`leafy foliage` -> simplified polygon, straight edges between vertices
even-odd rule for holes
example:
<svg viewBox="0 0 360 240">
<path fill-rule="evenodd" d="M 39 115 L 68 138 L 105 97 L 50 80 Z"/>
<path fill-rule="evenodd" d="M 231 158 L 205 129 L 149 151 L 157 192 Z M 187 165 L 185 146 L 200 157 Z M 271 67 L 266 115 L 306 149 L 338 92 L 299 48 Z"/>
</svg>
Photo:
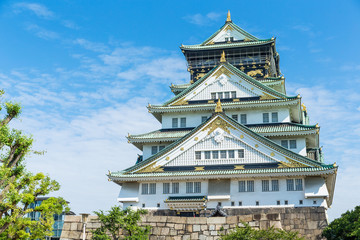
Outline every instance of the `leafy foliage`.
<svg viewBox="0 0 360 240">
<path fill-rule="evenodd" d="M 150 230 L 150 226 L 139 226 L 138 223 L 142 215 L 147 213 L 147 211 L 142 209 L 136 210 L 136 211 L 129 208 L 122 210 L 120 206 L 115 206 L 110 209 L 106 215 L 102 210 L 94 212 L 98 217 L 103 226 L 93 231 L 93 240 L 116 240 L 120 239 L 133 240 L 146 240 L 149 238 Z"/>
<path fill-rule="evenodd" d="M 227 235 L 222 235 L 221 238 L 223 240 L 300 240 L 304 239 L 299 237 L 297 232 L 290 232 L 279 229 L 276 229 L 272 227 L 268 229 L 264 230 L 259 230 L 251 228 L 247 223 L 243 223 L 245 227 L 238 227 Z"/>
<path fill-rule="evenodd" d="M 355 209 L 342 214 L 340 218 L 336 219 L 329 224 L 324 230 L 323 232 L 323 236 L 327 238 L 328 240 L 353 239 L 360 239 L 360 206 L 356 206 Z"/>
<path fill-rule="evenodd" d="M 0 239 L 32 239 L 43 238 L 52 234 L 53 217 L 54 213 L 61 214 L 64 210 L 66 203 L 63 198 L 50 198 L 42 202 L 42 204 L 34 209 L 29 208 L 30 204 L 35 202 L 36 198 L 40 196 L 45 196 L 51 192 L 59 190 L 60 186 L 58 182 L 50 179 L 50 177 L 40 173 L 34 174 L 26 170 L 24 157 L 32 152 L 31 148 L 33 141 L 31 137 L 24 134 L 19 130 L 9 128 L 9 123 L 15 118 L 19 117 L 21 111 L 21 107 L 18 103 L 6 102 L 0 100 L 0 111 L 6 111 L 0 119 Z M 25 215 L 34 211 L 40 212 L 41 216 L 39 221 L 33 221 Z M 0 97 L 4 94 L 4 90 L 0 90 Z"/>
</svg>

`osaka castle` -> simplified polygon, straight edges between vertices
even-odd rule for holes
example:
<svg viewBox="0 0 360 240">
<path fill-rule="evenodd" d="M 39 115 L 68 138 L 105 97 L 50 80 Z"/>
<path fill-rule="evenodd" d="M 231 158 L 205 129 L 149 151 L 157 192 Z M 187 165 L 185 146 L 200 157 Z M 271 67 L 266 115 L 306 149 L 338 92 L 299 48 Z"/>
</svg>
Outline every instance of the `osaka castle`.
<svg viewBox="0 0 360 240">
<path fill-rule="evenodd" d="M 337 164 L 325 164 L 319 141 L 319 126 L 310 124 L 308 113 L 300 95 L 294 96 L 286 95 L 285 79 L 280 70 L 279 61 L 275 38 L 259 39 L 233 23 L 229 12 L 225 24 L 217 31 L 203 42 L 195 45 L 181 45 L 180 49 L 186 58 L 190 79 L 188 83 L 169 86 L 175 96 L 160 105 L 147 105 L 148 111 L 162 124 L 161 129 L 151 129 L 146 133 L 127 136 L 128 141 L 141 151 L 142 155 L 136 156 L 132 159 L 121 159 L 121 161 L 132 162 L 132 166 L 124 170 L 108 172 L 108 179 L 122 187 L 117 200 L 125 207 L 141 208 L 183 216 L 191 213 L 200 215 L 203 210 L 221 209 L 292 207 L 322 207 L 326 209 L 332 204 L 337 171 Z"/>
</svg>

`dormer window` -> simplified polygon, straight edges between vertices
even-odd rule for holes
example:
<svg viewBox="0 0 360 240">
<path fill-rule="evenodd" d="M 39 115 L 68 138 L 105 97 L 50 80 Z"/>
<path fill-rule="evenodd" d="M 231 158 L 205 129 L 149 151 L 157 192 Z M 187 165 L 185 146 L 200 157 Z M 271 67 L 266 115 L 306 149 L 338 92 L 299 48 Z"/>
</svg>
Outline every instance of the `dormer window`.
<svg viewBox="0 0 360 240">
<path fill-rule="evenodd" d="M 226 37 L 225 40 L 227 42 L 233 42 L 234 41 L 234 37 Z"/>
</svg>

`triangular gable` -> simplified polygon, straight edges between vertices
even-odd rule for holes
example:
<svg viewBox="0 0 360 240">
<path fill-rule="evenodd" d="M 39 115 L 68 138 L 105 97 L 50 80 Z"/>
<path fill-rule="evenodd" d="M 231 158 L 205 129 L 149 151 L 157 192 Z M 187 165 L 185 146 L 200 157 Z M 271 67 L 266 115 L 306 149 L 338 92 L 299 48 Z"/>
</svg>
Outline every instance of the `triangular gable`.
<svg viewBox="0 0 360 240">
<path fill-rule="evenodd" d="M 226 22 L 222 27 L 207 39 L 200 45 L 209 45 L 220 42 L 225 42 L 227 37 L 228 38 L 233 37 L 233 41 L 258 41 L 259 39 L 239 27 L 235 24 L 231 22 Z"/>
<path fill-rule="evenodd" d="M 277 168 L 308 167 L 322 167 L 322 164 L 307 158 L 282 147 L 268 139 L 252 131 L 248 128 L 236 122 L 222 113 L 216 113 L 209 119 L 193 130 L 188 134 L 167 147 L 160 152 L 156 154 L 144 161 L 132 167 L 125 170 L 128 173 L 163 172 L 166 165 L 183 154 L 200 142 L 210 139 L 214 141 L 224 141 L 220 139 L 222 138 L 230 137 L 236 141 L 240 142 L 249 146 L 257 152 L 262 154 L 263 158 L 270 162 L 277 162 Z M 188 170 L 197 171 L 206 170 L 206 164 L 203 164 Z M 245 164 L 239 164 L 235 166 L 242 170 Z"/>
<path fill-rule="evenodd" d="M 200 79 L 176 96 L 163 104 L 163 106 L 170 106 L 185 105 L 189 101 L 204 100 L 210 100 L 211 92 L 230 92 L 235 90 L 237 91 L 236 98 L 259 96 L 260 100 L 271 99 L 281 99 L 292 98 L 294 97 L 289 97 L 265 85 L 244 73 L 228 63 L 221 63 Z"/>
</svg>

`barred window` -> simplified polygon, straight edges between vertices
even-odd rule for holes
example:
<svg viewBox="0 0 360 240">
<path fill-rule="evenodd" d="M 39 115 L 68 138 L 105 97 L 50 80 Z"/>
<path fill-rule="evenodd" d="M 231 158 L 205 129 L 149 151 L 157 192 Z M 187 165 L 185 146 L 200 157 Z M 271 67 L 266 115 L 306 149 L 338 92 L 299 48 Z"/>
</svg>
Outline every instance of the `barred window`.
<svg viewBox="0 0 360 240">
<path fill-rule="evenodd" d="M 201 151 L 195 151 L 195 159 L 197 160 L 201 160 Z"/>
<path fill-rule="evenodd" d="M 285 148 L 288 148 L 288 141 L 286 140 L 281 140 L 281 146 Z"/>
<path fill-rule="evenodd" d="M 287 184 L 287 191 L 294 191 L 294 179 L 288 179 L 286 180 Z"/>
<path fill-rule="evenodd" d="M 296 140 L 289 140 L 290 149 L 296 149 L 297 147 Z"/>
<path fill-rule="evenodd" d="M 193 182 L 186 182 L 186 193 L 193 193 Z"/>
<path fill-rule="evenodd" d="M 245 114 L 241 114 L 240 117 L 240 123 L 243 124 L 247 124 L 247 115 Z"/>
<path fill-rule="evenodd" d="M 169 194 L 170 192 L 170 183 L 163 183 L 163 194 Z"/>
<path fill-rule="evenodd" d="M 216 97 L 216 93 L 211 93 L 211 99 L 215 99 L 213 100 L 218 99 Z"/>
<path fill-rule="evenodd" d="M 236 91 L 232 91 L 231 94 L 231 98 L 236 98 Z"/>
<path fill-rule="evenodd" d="M 226 152 L 226 150 L 221 150 L 220 153 L 220 157 L 222 158 L 226 158 L 227 157 Z"/>
<path fill-rule="evenodd" d="M 254 182 L 252 179 L 251 181 L 247 181 L 247 192 L 254 192 Z"/>
<path fill-rule="evenodd" d="M 178 194 L 179 192 L 179 183 L 172 183 L 172 193 L 174 194 Z"/>
<path fill-rule="evenodd" d="M 228 153 L 228 157 L 231 158 L 235 158 L 234 150 L 229 150 Z"/>
<path fill-rule="evenodd" d="M 272 186 L 272 191 L 279 191 L 279 180 L 271 180 Z"/>
<path fill-rule="evenodd" d="M 212 152 L 208 151 L 205 151 L 205 159 L 210 159 L 211 158 L 210 153 Z"/>
<path fill-rule="evenodd" d="M 302 191 L 303 189 L 302 179 L 295 179 L 295 190 L 298 191 Z"/>
<path fill-rule="evenodd" d="M 269 180 L 262 180 L 262 191 L 265 192 L 269 192 L 270 191 L 269 184 Z"/>
<path fill-rule="evenodd" d="M 147 183 L 143 183 L 142 186 L 142 194 L 145 194 L 143 195 L 148 194 L 148 184 Z"/>
<path fill-rule="evenodd" d="M 269 113 L 263 113 L 263 123 L 269 123 Z"/>
<path fill-rule="evenodd" d="M 223 93 L 221 92 L 218 93 L 218 98 L 221 99 L 223 99 Z"/>
<path fill-rule="evenodd" d="M 149 186 L 149 194 L 156 194 L 156 183 L 150 183 Z"/>
<path fill-rule="evenodd" d="M 239 149 L 238 152 L 238 158 L 244 158 L 244 149 Z"/>
<path fill-rule="evenodd" d="M 186 126 L 186 118 L 180 118 L 180 126 L 181 128 L 185 128 Z"/>
<path fill-rule="evenodd" d="M 238 115 L 234 114 L 236 115 L 232 115 L 232 119 L 235 119 L 233 120 L 238 121 Z"/>
<path fill-rule="evenodd" d="M 225 99 L 229 99 L 230 97 L 230 92 L 225 92 Z"/>
<path fill-rule="evenodd" d="M 151 154 L 153 155 L 157 153 L 158 151 L 158 147 L 156 146 L 152 146 L 151 149 Z"/>
<path fill-rule="evenodd" d="M 246 181 L 240 181 L 238 182 L 239 186 L 239 192 L 245 192 L 246 190 L 246 184 L 245 186 Z"/>
<path fill-rule="evenodd" d="M 194 193 L 201 193 L 201 182 L 194 182 Z"/>
<path fill-rule="evenodd" d="M 172 128 L 177 128 L 178 126 L 178 118 L 172 118 Z"/>
<path fill-rule="evenodd" d="M 272 122 L 274 123 L 278 122 L 278 113 L 277 112 L 273 112 L 272 115 Z"/>
<path fill-rule="evenodd" d="M 219 157 L 219 152 L 217 151 L 212 151 L 212 158 L 214 159 L 218 159 Z"/>
<path fill-rule="evenodd" d="M 166 146 L 159 146 L 159 151 L 163 150 L 165 147 Z"/>
</svg>

